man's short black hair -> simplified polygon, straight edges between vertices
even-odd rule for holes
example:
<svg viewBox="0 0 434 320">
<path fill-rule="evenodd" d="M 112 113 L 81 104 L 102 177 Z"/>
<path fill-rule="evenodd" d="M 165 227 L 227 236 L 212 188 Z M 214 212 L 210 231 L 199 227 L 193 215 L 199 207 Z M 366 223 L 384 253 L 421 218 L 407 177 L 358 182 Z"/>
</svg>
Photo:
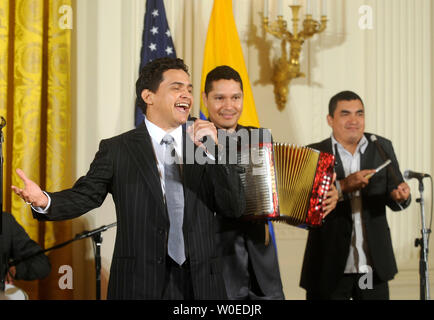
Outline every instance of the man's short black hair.
<svg viewBox="0 0 434 320">
<path fill-rule="evenodd" d="M 206 78 L 204 91 L 207 96 L 212 89 L 212 84 L 214 81 L 223 80 L 233 80 L 239 83 L 240 85 L 241 91 L 243 91 L 243 85 L 241 77 L 238 72 L 234 69 L 226 65 L 222 65 L 215 68 L 208 73 Z"/>
<path fill-rule="evenodd" d="M 344 101 L 359 100 L 362 104 L 364 106 L 363 100 L 360 97 L 360 96 L 355 93 L 351 91 L 342 91 L 332 97 L 329 102 L 329 114 L 332 118 L 333 117 L 338 103 L 340 101 Z"/>
<path fill-rule="evenodd" d="M 156 59 L 148 63 L 141 69 L 139 77 L 136 83 L 136 93 L 138 105 L 142 110 L 145 115 L 146 113 L 147 105 L 144 101 L 141 96 L 143 90 L 148 89 L 152 92 L 156 92 L 160 84 L 163 80 L 163 73 L 168 70 L 175 69 L 182 70 L 189 74 L 188 69 L 183 60 L 179 58 L 171 58 L 165 57 L 163 58 Z"/>
</svg>

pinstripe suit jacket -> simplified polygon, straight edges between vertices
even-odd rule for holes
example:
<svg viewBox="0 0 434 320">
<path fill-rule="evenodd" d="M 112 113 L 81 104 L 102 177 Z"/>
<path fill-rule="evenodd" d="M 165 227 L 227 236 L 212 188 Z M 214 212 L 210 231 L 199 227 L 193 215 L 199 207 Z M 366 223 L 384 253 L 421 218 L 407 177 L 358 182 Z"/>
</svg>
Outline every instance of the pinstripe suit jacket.
<svg viewBox="0 0 434 320">
<path fill-rule="evenodd" d="M 138 128 L 107 140 L 103 140 L 86 176 L 80 178 L 71 189 L 50 194 L 52 201 L 48 214 L 44 216 L 34 213 L 38 219 L 61 220 L 77 217 L 101 205 L 107 194 L 111 193 L 116 206 L 117 224 L 117 232 L 109 282 L 108 299 L 162 299 L 166 269 L 167 243 L 169 228 L 169 219 L 163 199 L 159 175 L 151 139 L 144 123 Z M 215 221 L 214 212 L 229 216 L 240 216 L 244 209 L 244 202 L 236 169 L 228 165 L 213 165 L 183 164 L 183 177 L 185 200 L 185 208 L 183 228 L 187 254 L 189 258 L 195 299 L 226 299 L 220 263 L 217 257 L 214 239 L 215 229 Z M 187 136 L 183 128 L 184 156 Z"/>
</svg>

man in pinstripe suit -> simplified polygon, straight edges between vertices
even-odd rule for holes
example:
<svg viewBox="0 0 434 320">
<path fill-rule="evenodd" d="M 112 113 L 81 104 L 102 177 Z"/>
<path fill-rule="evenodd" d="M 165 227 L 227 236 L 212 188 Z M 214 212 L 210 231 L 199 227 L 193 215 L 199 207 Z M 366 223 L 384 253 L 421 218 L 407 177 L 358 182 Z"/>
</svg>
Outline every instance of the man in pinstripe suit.
<svg viewBox="0 0 434 320">
<path fill-rule="evenodd" d="M 25 184 L 23 188 L 11 187 L 21 198 L 32 206 L 35 217 L 41 220 L 61 220 L 75 218 L 101 205 L 110 191 L 116 206 L 117 233 L 111 269 L 108 292 L 108 299 L 226 299 L 226 293 L 214 241 L 214 212 L 228 216 L 240 216 L 243 211 L 244 201 L 236 168 L 229 165 L 198 164 L 185 161 L 189 143 L 194 146 L 194 152 L 204 149 L 201 140 L 205 135 L 217 142 L 217 130 L 209 121 L 196 120 L 193 127 L 184 128 L 193 104 L 192 87 L 187 68 L 181 59 L 162 58 L 155 60 L 144 67 L 136 84 L 137 97 L 142 103 L 146 121 L 135 129 L 110 139 L 103 140 L 87 174 L 79 179 L 71 189 L 46 194 L 20 170 L 16 171 Z M 184 160 L 181 168 L 184 197 L 184 214 L 182 226 L 186 261 L 180 265 L 169 257 L 167 247 L 170 225 L 165 199 L 169 195 L 164 193 L 163 168 L 159 155 L 162 139 L 168 132 L 174 137 L 175 150 Z"/>
</svg>

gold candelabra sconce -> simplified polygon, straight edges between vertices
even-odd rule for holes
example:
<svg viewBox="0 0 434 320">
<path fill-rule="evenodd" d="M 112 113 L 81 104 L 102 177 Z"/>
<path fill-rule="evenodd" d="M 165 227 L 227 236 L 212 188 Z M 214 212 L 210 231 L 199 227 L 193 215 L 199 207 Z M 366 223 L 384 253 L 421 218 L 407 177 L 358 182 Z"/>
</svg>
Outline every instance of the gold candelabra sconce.
<svg viewBox="0 0 434 320">
<path fill-rule="evenodd" d="M 275 99 L 279 110 L 283 110 L 285 108 L 289 91 L 289 84 L 291 80 L 300 77 L 306 77 L 300 70 L 300 57 L 302 46 L 305 40 L 310 38 L 316 34 L 323 32 L 326 28 L 327 24 L 326 7 L 326 0 L 322 0 L 322 12 L 320 21 L 314 20 L 310 10 L 311 1 L 307 0 L 307 11 L 303 24 L 303 29 L 299 31 L 299 16 L 301 5 L 290 5 L 292 12 L 292 33 L 287 29 L 287 23 L 283 18 L 281 11 L 281 0 L 279 0 L 279 9 L 277 20 L 271 23 L 269 22 L 268 13 L 268 0 L 264 4 L 264 11 L 263 26 L 266 32 L 281 40 L 281 57 L 277 59 L 274 65 L 273 75 L 271 79 L 274 86 Z M 287 47 L 288 42 L 290 46 L 288 59 Z"/>
</svg>

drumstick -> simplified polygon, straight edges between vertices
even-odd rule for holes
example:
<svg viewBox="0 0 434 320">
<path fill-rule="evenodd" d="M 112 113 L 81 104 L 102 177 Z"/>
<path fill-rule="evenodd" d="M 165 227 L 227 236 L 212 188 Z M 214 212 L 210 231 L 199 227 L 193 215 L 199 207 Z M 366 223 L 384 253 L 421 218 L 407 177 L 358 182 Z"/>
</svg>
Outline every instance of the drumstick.
<svg viewBox="0 0 434 320">
<path fill-rule="evenodd" d="M 374 173 L 369 174 L 364 178 L 370 179 L 372 176 L 380 171 L 391 163 L 391 160 L 389 159 L 387 160 L 383 163 L 383 164 L 376 168 Z"/>
</svg>

